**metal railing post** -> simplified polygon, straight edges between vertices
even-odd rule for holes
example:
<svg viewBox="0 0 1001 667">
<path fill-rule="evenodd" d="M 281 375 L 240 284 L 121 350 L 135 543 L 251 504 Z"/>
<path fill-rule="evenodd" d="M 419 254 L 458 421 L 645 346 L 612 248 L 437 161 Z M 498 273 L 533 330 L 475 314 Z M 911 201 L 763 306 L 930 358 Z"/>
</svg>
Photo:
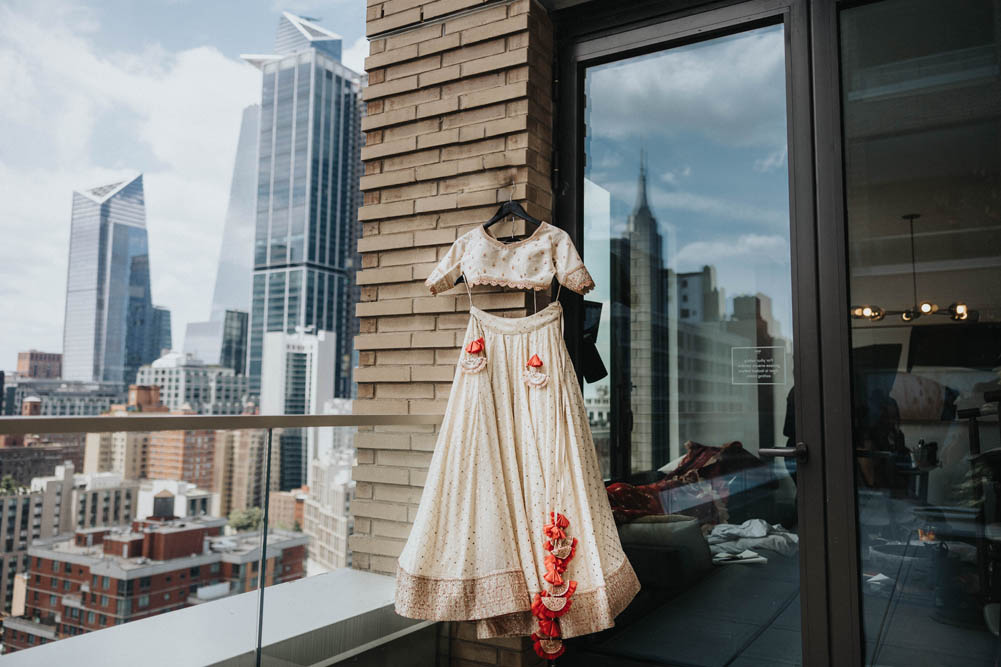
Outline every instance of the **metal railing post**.
<svg viewBox="0 0 1001 667">
<path fill-rule="evenodd" d="M 261 667 L 262 661 L 263 620 L 264 602 L 264 593 L 266 574 L 267 544 L 269 521 L 270 489 L 272 458 L 272 445 L 273 429 L 267 428 L 266 445 L 264 511 L 261 529 L 262 533 L 261 540 L 261 552 L 258 570 L 258 580 L 259 602 L 256 656 L 256 667 Z"/>
</svg>

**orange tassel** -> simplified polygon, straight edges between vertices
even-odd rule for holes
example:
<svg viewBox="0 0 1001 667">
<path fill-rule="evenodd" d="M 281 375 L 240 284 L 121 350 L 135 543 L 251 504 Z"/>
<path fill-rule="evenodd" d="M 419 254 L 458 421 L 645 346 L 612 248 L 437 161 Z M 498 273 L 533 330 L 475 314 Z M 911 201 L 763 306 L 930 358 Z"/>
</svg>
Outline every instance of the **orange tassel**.
<svg viewBox="0 0 1001 667">
<path fill-rule="evenodd" d="M 527 367 L 533 367 L 537 368 L 542 366 L 543 363 L 537 354 L 533 354 L 533 355 L 527 363 Z"/>
<path fill-rule="evenodd" d="M 552 619 L 539 619 L 539 630 L 545 635 L 549 637 L 556 638 L 561 636 L 560 631 L 559 621 Z"/>
<path fill-rule="evenodd" d="M 465 348 L 468 353 L 474 354 L 482 351 L 485 346 L 485 342 L 483 337 L 482 337 L 470 342 Z"/>
<path fill-rule="evenodd" d="M 545 557 L 545 564 L 548 569 L 555 570 L 561 574 L 567 570 L 567 561 L 570 559 L 560 559 L 551 554 L 550 554 Z"/>
</svg>

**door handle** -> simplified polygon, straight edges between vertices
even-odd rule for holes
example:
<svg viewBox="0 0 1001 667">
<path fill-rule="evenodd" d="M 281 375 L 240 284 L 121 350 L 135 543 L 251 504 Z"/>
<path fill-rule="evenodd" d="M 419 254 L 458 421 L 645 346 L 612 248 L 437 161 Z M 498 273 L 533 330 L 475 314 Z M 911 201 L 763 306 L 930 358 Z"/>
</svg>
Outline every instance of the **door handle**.
<svg viewBox="0 0 1001 667">
<path fill-rule="evenodd" d="M 758 450 L 759 457 L 765 458 L 788 457 L 793 457 L 799 462 L 806 462 L 809 454 L 807 446 L 804 442 L 797 442 L 794 447 L 770 448 L 763 448 Z"/>
</svg>

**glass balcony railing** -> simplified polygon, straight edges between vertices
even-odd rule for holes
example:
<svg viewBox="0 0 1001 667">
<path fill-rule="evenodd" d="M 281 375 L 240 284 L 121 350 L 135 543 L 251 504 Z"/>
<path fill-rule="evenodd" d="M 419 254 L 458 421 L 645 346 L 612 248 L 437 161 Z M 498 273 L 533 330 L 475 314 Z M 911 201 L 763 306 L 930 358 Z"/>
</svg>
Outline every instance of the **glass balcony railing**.
<svg viewBox="0 0 1001 667">
<path fill-rule="evenodd" d="M 0 592 L 3 597 L 3 655 L 12 664 L 78 665 L 81 658 L 99 660 L 109 651 L 143 660 L 154 643 L 174 664 L 205 665 L 252 659 L 258 664 L 430 664 L 446 628 L 395 616 L 391 562 L 406 535 L 407 507 L 416 505 L 419 488 L 355 481 L 354 469 L 360 461 L 380 469 L 417 470 L 430 452 L 402 451 L 399 456 L 385 456 L 409 443 L 427 441 L 442 417 L 409 415 L 230 416 L 134 414 L 126 417 L 0 417 L 0 464 L 6 473 L 0 482 L 0 546 L 5 546 Z M 357 521 L 362 525 L 363 568 L 354 568 L 351 547 Z M 372 503 L 394 506 L 402 514 L 373 519 Z M 60 443 L 52 457 L 37 456 Z M 356 502 L 367 508 L 354 516 Z"/>
</svg>

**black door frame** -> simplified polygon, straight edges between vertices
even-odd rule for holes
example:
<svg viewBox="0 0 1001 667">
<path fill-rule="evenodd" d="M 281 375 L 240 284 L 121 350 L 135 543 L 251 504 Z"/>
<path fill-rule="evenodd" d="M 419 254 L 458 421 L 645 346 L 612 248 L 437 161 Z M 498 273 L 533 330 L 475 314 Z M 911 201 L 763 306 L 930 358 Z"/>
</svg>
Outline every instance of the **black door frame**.
<svg viewBox="0 0 1001 667">
<path fill-rule="evenodd" d="M 850 447 L 836 447 L 829 466 L 826 443 L 851 443 L 848 335 L 843 214 L 837 19 L 836 0 L 754 0 L 713 2 L 680 0 L 638 3 L 625 9 L 621 3 L 597 2 L 551 14 L 555 24 L 554 221 L 569 233 L 583 254 L 583 140 L 583 76 L 585 67 L 770 24 L 785 24 L 792 279 L 793 283 L 797 439 L 808 444 L 810 460 L 798 467 L 798 487 L 803 658 L 804 665 L 859 665 L 862 659 L 858 590 L 853 464 Z M 571 325 L 583 322 L 582 299 L 573 295 L 563 302 Z M 580 342 L 568 335 L 568 345 L 576 358 Z M 580 326 L 568 326 L 567 331 L 581 331 Z M 611 464 L 622 471 L 622 460 Z"/>
</svg>

